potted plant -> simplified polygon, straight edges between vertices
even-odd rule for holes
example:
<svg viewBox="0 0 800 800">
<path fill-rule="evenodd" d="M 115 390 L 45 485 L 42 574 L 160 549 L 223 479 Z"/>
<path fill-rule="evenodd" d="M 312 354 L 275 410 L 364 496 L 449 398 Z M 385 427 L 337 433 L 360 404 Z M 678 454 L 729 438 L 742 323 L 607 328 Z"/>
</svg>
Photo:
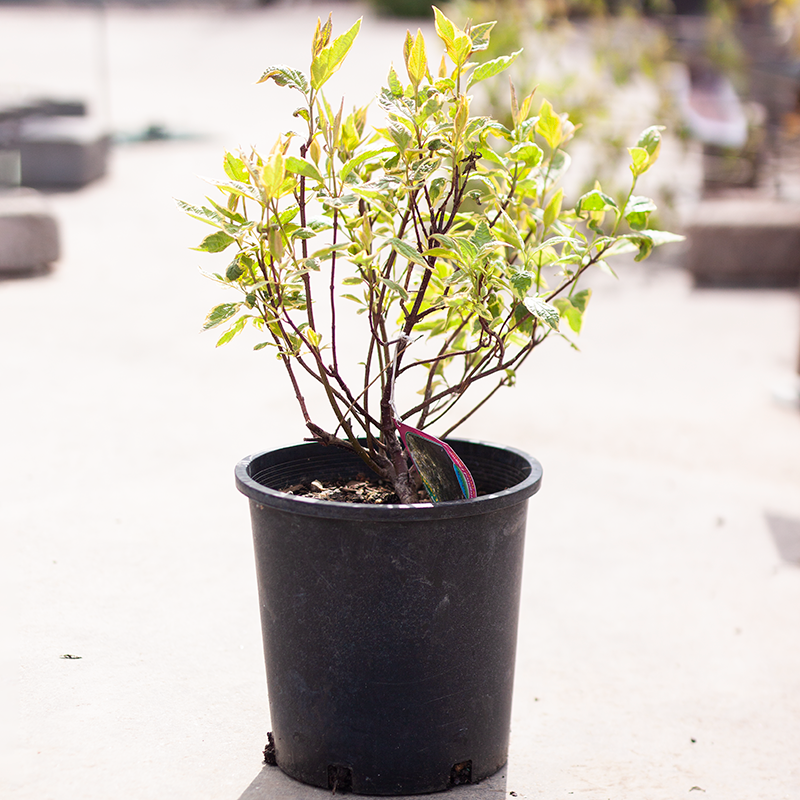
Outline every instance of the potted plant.
<svg viewBox="0 0 800 800">
<path fill-rule="evenodd" d="M 506 763 L 527 499 L 539 488 L 541 468 L 536 460 L 513 448 L 432 437 L 433 426 L 445 437 L 503 387 L 513 385 L 516 371 L 545 340 L 578 334 L 591 291 L 578 285 L 586 272 L 627 249 L 644 259 L 657 244 L 679 237 L 647 228 L 652 201 L 634 194 L 637 179 L 657 160 L 661 130 L 649 127 L 631 150 L 631 189 L 619 203 L 597 185 L 569 208 L 557 183 L 570 161 L 565 149 L 576 128 L 547 102 L 510 90 L 512 126 L 470 113 L 471 87 L 504 71 L 517 53 L 476 65 L 471 56 L 487 47 L 493 22 L 460 28 L 434 7 L 436 32 L 445 52 L 433 62 L 421 32 L 407 34 L 403 47 L 404 76 L 392 67 L 368 125 L 366 109 L 329 103 L 321 89 L 340 67 L 359 33 L 360 21 L 335 38 L 330 18 L 313 31 L 310 72 L 271 65 L 261 78 L 299 96 L 294 121 L 300 132 L 281 135 L 267 155 L 255 151 L 224 154 L 225 179 L 214 182 L 223 199 L 184 209 L 214 228 L 197 249 L 229 255 L 216 281 L 240 295 L 211 309 L 204 327 L 221 329 L 220 345 L 251 327 L 260 335 L 254 349 L 274 352 L 284 369 L 309 436 L 305 443 L 247 457 L 236 468 L 237 487 L 250 498 L 273 732 L 265 755 L 291 776 L 315 785 L 365 794 L 418 794 L 480 780 Z M 308 382 L 316 386 L 330 421 L 306 401 Z"/>
</svg>

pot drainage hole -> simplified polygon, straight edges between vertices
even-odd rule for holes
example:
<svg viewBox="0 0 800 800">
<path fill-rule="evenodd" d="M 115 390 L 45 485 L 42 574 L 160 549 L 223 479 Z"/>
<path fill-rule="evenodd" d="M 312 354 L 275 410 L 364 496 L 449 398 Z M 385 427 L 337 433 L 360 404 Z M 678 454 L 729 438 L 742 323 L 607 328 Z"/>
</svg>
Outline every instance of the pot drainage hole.
<svg viewBox="0 0 800 800">
<path fill-rule="evenodd" d="M 472 782 L 471 776 L 472 770 L 472 760 L 468 760 L 452 765 L 450 776 L 450 786 L 454 786 L 468 784 Z"/>
<path fill-rule="evenodd" d="M 352 790 L 352 770 L 348 767 L 332 764 L 328 766 L 328 787 L 333 793 L 340 792 L 348 792 Z"/>
</svg>

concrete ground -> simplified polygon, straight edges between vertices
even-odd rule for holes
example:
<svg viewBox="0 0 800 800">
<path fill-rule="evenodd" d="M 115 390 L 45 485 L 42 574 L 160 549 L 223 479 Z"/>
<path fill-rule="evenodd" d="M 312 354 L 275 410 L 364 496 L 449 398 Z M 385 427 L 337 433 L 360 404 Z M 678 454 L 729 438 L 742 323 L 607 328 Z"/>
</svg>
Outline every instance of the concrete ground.
<svg viewBox="0 0 800 800">
<path fill-rule="evenodd" d="M 305 62 L 310 27 L 329 6 L 300 5 L 228 10 L 0 6 L 0 84 L 94 97 L 116 131 L 135 133 L 157 123 L 188 138 L 119 145 L 107 177 L 83 190 L 48 197 L 62 229 L 62 257 L 50 275 L 0 282 L 0 580 L 3 622 L 0 796 L 9 800 L 237 800 L 321 800 L 327 793 L 295 783 L 260 761 L 269 725 L 247 504 L 233 486 L 233 465 L 243 455 L 303 437 L 273 358 L 235 345 L 217 350 L 199 326 L 219 292 L 197 272 L 210 259 L 188 249 L 203 236 L 202 226 L 179 213 L 172 198 L 201 199 L 205 187 L 197 175 L 218 175 L 223 146 L 269 145 L 286 123 L 274 117 L 271 102 L 292 106 L 287 93 L 252 84 L 267 64 Z M 510 758 L 506 769 L 480 785 L 453 789 L 452 797 L 614 800 L 798 800 L 800 785 L 800 410 L 775 399 L 794 380 L 800 321 L 797 291 L 694 291 L 675 247 L 657 261 L 620 265 L 620 282 L 598 278 L 578 354 L 557 343 L 538 352 L 514 389 L 460 432 L 466 436 L 513 444 L 536 455 L 545 466 L 544 486 L 531 501 Z M 336 81 L 365 101 L 391 58 L 399 63 L 404 26 L 367 14 L 360 42 Z M 333 18 L 341 30 L 365 9 L 336 4 Z"/>
</svg>

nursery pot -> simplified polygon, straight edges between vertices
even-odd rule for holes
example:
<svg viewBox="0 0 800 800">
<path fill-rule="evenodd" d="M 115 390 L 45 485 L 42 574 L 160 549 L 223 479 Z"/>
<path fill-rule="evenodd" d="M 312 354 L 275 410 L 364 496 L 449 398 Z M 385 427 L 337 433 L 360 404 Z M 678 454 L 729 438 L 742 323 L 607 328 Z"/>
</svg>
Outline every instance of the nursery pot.
<svg viewBox="0 0 800 800">
<path fill-rule="evenodd" d="M 308 784 L 357 794 L 396 795 L 441 791 L 455 784 L 476 782 L 496 772 L 507 760 L 527 499 L 539 489 L 542 472 L 539 462 L 516 449 L 453 439 L 450 444 L 472 472 L 480 493 L 479 498 L 433 505 L 360 505 L 287 495 L 279 490 L 303 481 L 355 477 L 368 471 L 359 459 L 345 451 L 311 442 L 246 457 L 236 468 L 237 486 L 250 500 L 275 761 L 284 773 Z"/>
</svg>

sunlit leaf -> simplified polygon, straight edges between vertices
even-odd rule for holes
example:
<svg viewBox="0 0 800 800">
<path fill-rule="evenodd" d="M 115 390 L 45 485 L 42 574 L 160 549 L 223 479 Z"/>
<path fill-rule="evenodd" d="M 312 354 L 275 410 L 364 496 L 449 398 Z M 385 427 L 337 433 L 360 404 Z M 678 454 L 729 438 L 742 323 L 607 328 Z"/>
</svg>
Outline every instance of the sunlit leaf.
<svg viewBox="0 0 800 800">
<path fill-rule="evenodd" d="M 456 29 L 455 25 L 435 6 L 432 6 L 434 14 L 435 29 L 438 36 L 449 50 L 453 45 Z"/>
<path fill-rule="evenodd" d="M 321 50 L 313 59 L 311 67 L 311 85 L 314 90 L 318 90 L 339 68 L 350 49 L 360 29 L 362 19 L 359 19 L 349 30 L 335 39 Z"/>
<path fill-rule="evenodd" d="M 409 35 L 406 40 L 405 58 L 408 75 L 414 87 L 418 87 L 427 74 L 427 59 L 424 40 L 421 30 L 418 30 L 416 36 L 412 37 Z"/>
<path fill-rule="evenodd" d="M 394 148 L 386 146 L 382 148 L 367 150 L 348 160 L 342 167 L 340 173 L 340 179 L 344 182 L 351 172 L 364 163 L 377 158 L 384 153 L 392 151 Z"/>
<path fill-rule="evenodd" d="M 256 83 L 261 83 L 271 79 L 280 86 L 287 86 L 298 90 L 305 93 L 308 87 L 307 81 L 304 75 L 298 71 L 283 65 L 275 65 L 267 68 Z"/>
<path fill-rule="evenodd" d="M 323 179 L 315 165 L 307 160 L 293 156 L 287 156 L 285 159 L 285 167 L 288 172 L 304 176 L 323 183 Z"/>
<path fill-rule="evenodd" d="M 559 188 L 553 195 L 546 207 L 543 216 L 543 223 L 545 230 L 551 227 L 560 214 L 563 197 L 563 189 Z"/>
<path fill-rule="evenodd" d="M 552 150 L 558 148 L 561 143 L 563 136 L 562 120 L 553 110 L 553 108 L 549 101 L 543 100 L 535 127 L 537 133 L 541 135 Z"/>
<path fill-rule="evenodd" d="M 510 160 L 522 162 L 527 166 L 534 167 L 539 164 L 543 157 L 543 153 L 540 147 L 534 143 L 530 142 L 524 142 L 514 146 L 508 151 L 507 156 Z"/>
<path fill-rule="evenodd" d="M 207 316 L 202 329 L 207 330 L 213 328 L 223 323 L 235 315 L 240 310 L 242 303 L 224 303 L 214 307 Z"/>
<path fill-rule="evenodd" d="M 535 317 L 552 329 L 557 331 L 559 327 L 559 321 L 560 317 L 558 309 L 550 303 L 539 297 L 526 297 L 523 302 L 528 311 Z"/>
<path fill-rule="evenodd" d="M 467 88 L 480 81 L 488 79 L 493 77 L 500 73 L 513 63 L 523 50 L 518 50 L 507 56 L 501 56 L 485 63 L 481 64 L 473 70 L 467 82 Z"/>
<path fill-rule="evenodd" d="M 223 231 L 218 231 L 207 236 L 199 246 L 193 249 L 206 252 L 215 253 L 222 252 L 231 244 L 235 241 L 234 238 Z"/>
<path fill-rule="evenodd" d="M 250 318 L 249 316 L 243 316 L 236 321 L 217 341 L 216 346 L 218 347 L 228 343 L 238 334 L 243 330 Z"/>
<path fill-rule="evenodd" d="M 405 301 L 409 300 L 409 295 L 405 288 L 396 282 L 391 280 L 384 277 L 380 277 L 380 282 L 395 292 Z"/>
<path fill-rule="evenodd" d="M 225 154 L 223 165 L 225 172 L 232 181 L 247 182 L 249 178 L 249 174 L 245 161 L 229 152 Z"/>
<path fill-rule="evenodd" d="M 496 23 L 493 21 L 470 26 L 469 35 L 471 39 L 473 51 L 480 51 L 488 48 L 490 40 L 490 34 Z"/>
<path fill-rule="evenodd" d="M 393 237 L 387 239 L 387 243 L 400 255 L 408 260 L 421 266 L 427 268 L 428 264 L 424 258 L 420 254 L 415 247 L 400 239 Z"/>
</svg>

